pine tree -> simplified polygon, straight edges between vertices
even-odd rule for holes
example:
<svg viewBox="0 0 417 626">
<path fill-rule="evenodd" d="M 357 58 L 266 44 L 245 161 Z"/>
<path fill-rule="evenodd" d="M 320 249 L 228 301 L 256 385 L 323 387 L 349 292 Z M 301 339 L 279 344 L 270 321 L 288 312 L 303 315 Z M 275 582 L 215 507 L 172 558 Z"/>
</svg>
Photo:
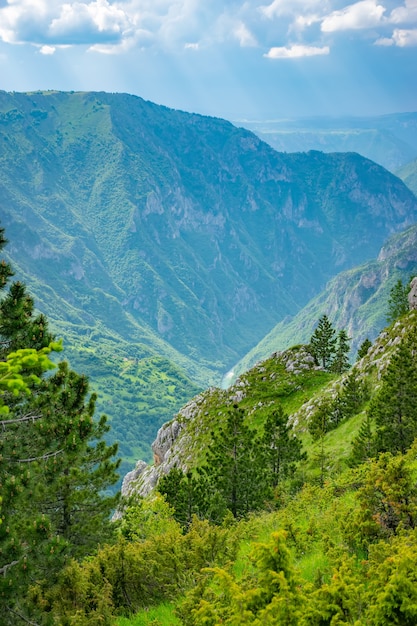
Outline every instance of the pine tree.
<svg viewBox="0 0 417 626">
<path fill-rule="evenodd" d="M 0 262 L 0 291 L 5 288 L 10 277 L 13 276 L 13 272 L 9 264 L 3 259 Z M 5 229 L 0 227 L 0 252 L 8 242 L 4 235 Z"/>
<path fill-rule="evenodd" d="M 310 350 L 317 363 L 322 365 L 323 369 L 327 369 L 335 352 L 336 346 L 336 339 L 335 334 L 336 332 L 327 316 L 328 315 L 323 315 L 320 319 L 317 327 L 310 340 Z"/>
<path fill-rule="evenodd" d="M 194 514 L 203 516 L 208 514 L 208 500 L 202 479 L 195 478 L 189 470 L 186 474 L 180 469 L 174 466 L 169 473 L 161 477 L 158 482 L 157 489 L 165 498 L 169 505 L 173 508 L 175 520 L 180 523 L 184 529 L 189 529 Z"/>
<path fill-rule="evenodd" d="M 44 420 L 35 425 L 38 429 L 43 423 L 43 430 L 48 429 L 53 438 L 56 455 L 37 466 L 42 477 L 41 484 L 43 488 L 38 488 L 35 495 L 39 508 L 49 519 L 56 534 L 64 538 L 67 542 L 66 556 L 82 556 L 91 552 L 103 536 L 110 537 L 110 516 L 117 503 L 117 495 L 103 495 L 105 491 L 118 480 L 117 469 L 120 462 L 112 460 L 117 451 L 117 444 L 107 445 L 103 439 L 109 430 L 107 419 L 103 414 L 97 422 L 94 418 L 96 395 L 88 396 L 88 379 L 70 370 L 66 362 L 61 362 L 55 375 L 43 381 L 32 404 L 34 410 L 45 416 Z M 50 420 L 52 414 L 54 419 Z"/>
<path fill-rule="evenodd" d="M 331 399 L 325 399 L 311 416 L 308 425 L 308 429 L 313 441 L 317 441 L 325 436 L 325 435 L 331 428 L 331 420 L 333 407 Z"/>
<path fill-rule="evenodd" d="M 244 516 L 250 511 L 260 507 L 264 500 L 267 491 L 265 477 L 265 471 L 256 449 L 255 440 L 255 433 L 245 425 L 245 411 L 236 404 L 229 411 L 225 422 L 218 432 L 211 432 L 211 442 L 207 448 L 206 463 L 200 469 L 200 474 L 209 484 L 213 492 L 219 494 L 228 510 L 236 517 Z"/>
<path fill-rule="evenodd" d="M 367 411 L 364 421 L 362 423 L 358 433 L 352 443 L 352 450 L 349 459 L 349 463 L 352 465 L 358 465 L 375 457 L 376 453 L 376 449 L 373 422 Z"/>
<path fill-rule="evenodd" d="M 288 415 L 285 414 L 281 406 L 268 415 L 264 425 L 264 432 L 260 442 L 265 460 L 265 467 L 268 477 L 268 483 L 275 487 L 281 481 L 294 473 L 297 462 L 306 458 L 306 454 L 302 452 L 302 445 L 300 441 L 296 436 L 292 428 L 288 423 Z"/>
<path fill-rule="evenodd" d="M 403 284 L 402 280 L 399 278 L 391 290 L 388 302 L 387 322 L 390 324 L 409 311 L 408 295 L 409 289 L 409 283 Z"/>
<path fill-rule="evenodd" d="M 326 469 L 327 457 L 324 443 L 326 434 L 332 427 L 331 422 L 333 406 L 332 401 L 329 399 L 321 403 L 321 404 L 311 417 L 308 426 L 309 431 L 314 441 L 319 443 L 319 450 L 315 460 L 318 462 L 320 470 L 320 485 L 323 486 Z"/>
<path fill-rule="evenodd" d="M 357 360 L 361 359 L 362 358 L 367 355 L 368 352 L 370 347 L 372 346 L 372 343 L 367 337 L 361 344 L 358 350 L 357 356 Z"/>
<path fill-rule="evenodd" d="M 348 374 L 343 382 L 342 391 L 341 389 L 340 399 L 342 407 L 343 419 L 348 418 L 358 413 L 360 409 L 369 396 L 369 391 L 366 384 L 358 377 L 354 371 L 353 371 Z"/>
<path fill-rule="evenodd" d="M 95 395 L 88 397 L 88 383 L 85 377 L 72 372 L 64 361 L 53 376 L 42 376 L 52 364 L 47 358 L 48 352 L 60 346 L 52 341 L 45 316 L 34 314 L 34 303 L 22 283 L 14 282 L 0 303 L 0 367 L 6 375 L 2 382 L 7 384 L 0 398 L 2 421 L 2 436 L 0 440 L 0 481 L 1 485 L 0 556 L 0 622 L 5 624 L 28 621 L 24 612 L 37 610 L 27 599 L 27 586 L 38 580 L 50 585 L 66 558 L 90 553 L 102 538 L 108 539 L 109 515 L 115 504 L 115 496 L 104 496 L 104 491 L 115 482 L 118 462 L 113 460 L 117 445 L 107 446 L 102 437 L 109 430 L 104 416 L 97 423 L 93 419 Z M 0 279 L 4 288 L 11 271 L 6 263 L 0 263 Z M 0 246 L 5 241 L 1 231 Z"/>
<path fill-rule="evenodd" d="M 337 344 L 333 359 L 330 366 L 330 370 L 336 373 L 340 374 L 348 370 L 350 366 L 348 355 L 350 350 L 350 346 L 349 343 L 350 339 L 348 336 L 346 331 L 342 329 L 339 332 L 337 338 Z"/>
<path fill-rule="evenodd" d="M 53 339 L 53 335 L 49 333 L 47 321 L 44 315 L 41 314 L 34 317 L 34 303 L 33 299 L 27 292 L 25 285 L 20 282 L 15 282 L 11 286 L 9 291 L 0 304 L 0 326 L 1 352 L 3 355 L 23 347 L 39 349 L 48 346 Z"/>
<path fill-rule="evenodd" d="M 417 435 L 417 369 L 415 357 L 417 343 L 415 330 L 410 336 L 402 341 L 393 356 L 382 378 L 382 384 L 378 393 L 371 403 L 370 410 L 370 416 L 375 420 L 376 428 L 376 443 L 378 451 L 405 452 Z"/>
</svg>

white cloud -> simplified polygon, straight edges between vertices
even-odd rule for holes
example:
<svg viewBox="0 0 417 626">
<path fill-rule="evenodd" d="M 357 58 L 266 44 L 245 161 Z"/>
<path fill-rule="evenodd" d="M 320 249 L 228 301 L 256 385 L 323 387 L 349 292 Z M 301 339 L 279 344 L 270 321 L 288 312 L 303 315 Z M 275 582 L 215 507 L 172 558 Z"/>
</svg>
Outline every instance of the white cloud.
<svg viewBox="0 0 417 626">
<path fill-rule="evenodd" d="M 172 52 L 188 49 L 194 50 L 222 44 L 227 41 L 242 47 L 260 47 L 271 50 L 266 56 L 273 58 L 290 58 L 328 53 L 325 45 L 327 33 L 349 30 L 376 29 L 377 45 L 412 46 L 414 28 L 417 24 L 417 0 L 362 0 L 343 7 L 343 0 L 228 0 L 150 0 L 8 0 L 6 4 L 0 0 L 0 40 L 10 44 L 33 44 L 41 54 L 53 54 L 52 50 L 67 45 L 85 45 L 90 50 L 104 54 L 121 53 L 135 47 L 142 49 L 151 45 Z M 387 27 L 399 29 L 393 33 L 387 31 Z M 272 48 L 277 41 L 282 47 Z M 319 40 L 319 24 L 322 32 Z"/>
<path fill-rule="evenodd" d="M 417 28 L 415 29 L 395 29 L 393 33 L 393 39 L 396 45 L 400 47 L 417 46 Z"/>
<path fill-rule="evenodd" d="M 406 0 L 405 5 L 397 8 L 393 9 L 389 17 L 389 21 L 396 24 L 407 24 L 417 22 L 417 0 Z"/>
<path fill-rule="evenodd" d="M 238 40 L 241 47 L 250 47 L 257 46 L 257 42 L 256 39 L 249 30 L 243 22 L 239 22 L 234 29 L 234 37 Z"/>
<path fill-rule="evenodd" d="M 334 11 L 323 19 L 321 29 L 324 32 L 331 32 L 349 30 L 355 30 L 371 28 L 381 25 L 386 10 L 385 7 L 377 3 L 377 0 L 361 0 L 361 1 L 347 6 L 340 10 Z"/>
<path fill-rule="evenodd" d="M 37 39 L 43 30 L 45 21 L 47 19 L 48 9 L 46 2 L 43 0 L 21 0 L 8 5 L 0 9 L 0 39 L 7 43 L 18 43 L 31 40 L 33 35 Z"/>
<path fill-rule="evenodd" d="M 297 58 L 314 56 L 321 55 L 328 55 L 330 51 L 329 46 L 320 47 L 294 44 L 289 47 L 272 47 L 267 54 L 263 55 L 267 58 L 274 59 L 280 59 Z"/>
<path fill-rule="evenodd" d="M 51 45 L 105 42 L 119 42 L 134 29 L 134 23 L 125 11 L 106 0 L 95 0 L 91 2 L 63 2 L 56 0 L 15 0 L 6 7 L 0 9 L 0 39 L 8 43 L 26 43 Z"/>
<path fill-rule="evenodd" d="M 394 42 L 392 38 L 382 37 L 375 41 L 375 45 L 383 46 L 387 47 L 395 45 L 394 44 Z"/>
<path fill-rule="evenodd" d="M 42 45 L 39 51 L 42 55 L 53 55 L 55 52 L 57 47 L 46 45 L 43 46 Z"/>
<path fill-rule="evenodd" d="M 300 31 L 311 26 L 316 23 L 321 21 L 322 18 L 317 14 L 311 14 L 309 15 L 300 15 L 295 18 L 292 28 L 293 30 Z"/>
<path fill-rule="evenodd" d="M 113 5 L 109 4 L 107 0 L 97 0 L 88 4 L 82 2 L 66 3 L 62 5 L 59 17 L 52 20 L 48 29 L 48 37 L 53 41 L 76 43 L 94 43 L 98 40 L 110 42 L 119 42 L 133 26 L 130 20 L 125 12 Z"/>
<path fill-rule="evenodd" d="M 286 15 L 295 16 L 305 15 L 310 10 L 321 9 L 323 10 L 329 3 L 324 0 L 273 0 L 272 4 L 260 6 L 260 10 L 263 15 L 269 19 Z"/>
</svg>

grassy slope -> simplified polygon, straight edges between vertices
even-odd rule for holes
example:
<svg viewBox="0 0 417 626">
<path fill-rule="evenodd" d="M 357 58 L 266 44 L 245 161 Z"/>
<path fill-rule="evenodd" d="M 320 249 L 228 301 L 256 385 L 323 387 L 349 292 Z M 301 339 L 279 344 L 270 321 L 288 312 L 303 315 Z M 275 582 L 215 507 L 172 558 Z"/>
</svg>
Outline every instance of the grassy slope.
<svg viewBox="0 0 417 626">
<path fill-rule="evenodd" d="M 205 441 L 205 420 L 212 425 L 220 418 L 237 389 L 245 388 L 246 398 L 240 403 L 252 412 L 249 422 L 261 426 L 263 414 L 262 408 L 278 400 L 298 419 L 298 431 L 303 440 L 309 459 L 299 467 L 298 476 L 307 481 L 303 489 L 294 496 L 283 493 L 280 501 L 281 507 L 276 511 L 253 514 L 249 520 L 242 521 L 230 532 L 236 532 L 240 538 L 237 558 L 231 565 L 237 580 L 254 568 L 250 556 L 255 542 L 268 542 L 272 532 L 283 527 L 287 532 L 287 541 L 302 585 L 330 582 L 334 571 L 343 555 L 350 557 L 352 553 L 347 548 L 345 523 L 358 508 L 357 495 L 358 486 L 363 480 L 363 469 L 350 469 L 346 462 L 351 450 L 351 443 L 363 421 L 364 411 L 342 423 L 325 437 L 326 479 L 324 486 L 320 486 L 318 479 L 318 444 L 312 442 L 306 428 L 311 407 L 317 405 L 339 386 L 342 378 L 318 371 L 302 373 L 298 385 L 294 385 L 294 375 L 286 371 L 278 354 L 243 375 L 240 384 L 227 391 L 214 390 L 208 393 L 191 431 L 198 442 L 197 449 L 201 449 Z M 395 338 L 417 325 L 417 312 L 411 312 L 380 335 L 368 353 L 355 367 L 361 378 L 367 382 L 373 394 L 377 390 L 381 372 L 386 366 L 395 347 Z M 175 615 L 176 607 L 183 601 L 180 596 L 174 602 L 140 612 L 133 618 L 118 621 L 119 626 L 182 624 Z M 417 476 L 417 462 L 414 455 L 410 453 L 408 464 Z"/>
</svg>

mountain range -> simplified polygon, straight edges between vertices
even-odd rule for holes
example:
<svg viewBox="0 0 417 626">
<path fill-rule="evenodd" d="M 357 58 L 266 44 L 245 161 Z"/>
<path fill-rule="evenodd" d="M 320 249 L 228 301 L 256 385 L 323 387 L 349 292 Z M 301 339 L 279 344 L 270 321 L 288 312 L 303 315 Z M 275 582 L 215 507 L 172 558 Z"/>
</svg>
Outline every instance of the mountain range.
<svg viewBox="0 0 417 626">
<path fill-rule="evenodd" d="M 65 355 L 75 367 L 88 373 L 101 398 L 100 407 L 111 416 L 113 436 L 121 442 L 123 458 L 132 460 L 142 457 L 157 428 L 201 388 L 220 382 L 223 375 L 284 318 L 296 315 L 335 275 L 375 258 L 388 237 L 409 227 L 417 221 L 417 199 L 404 183 L 386 169 L 355 153 L 327 154 L 316 152 L 280 154 L 253 133 L 218 119 L 171 110 L 126 94 L 42 92 L 0 93 L 0 217 L 10 243 L 6 251 L 18 277 L 26 282 L 57 333 L 65 337 Z"/>
<path fill-rule="evenodd" d="M 319 117 L 257 121 L 241 121 L 237 123 L 251 130 L 277 150 L 285 152 L 306 151 L 313 149 L 328 152 L 356 152 L 382 165 L 395 173 L 417 157 L 417 112 L 375 116 L 357 117 Z"/>
</svg>

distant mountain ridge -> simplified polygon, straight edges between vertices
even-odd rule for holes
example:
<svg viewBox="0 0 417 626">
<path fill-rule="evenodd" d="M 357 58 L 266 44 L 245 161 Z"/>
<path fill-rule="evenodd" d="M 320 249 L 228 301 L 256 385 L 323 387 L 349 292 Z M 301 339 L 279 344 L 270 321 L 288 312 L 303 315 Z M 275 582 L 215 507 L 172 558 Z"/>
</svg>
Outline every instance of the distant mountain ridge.
<svg viewBox="0 0 417 626">
<path fill-rule="evenodd" d="M 323 291 L 314 298 L 292 319 L 282 321 L 233 368 L 233 375 L 230 373 L 226 382 L 232 382 L 233 378 L 253 366 L 257 362 L 266 358 L 274 351 L 286 349 L 295 344 L 308 342 L 320 317 L 327 314 L 337 329 L 345 328 L 352 339 L 351 348 L 352 357 L 356 357 L 356 352 L 361 343 L 367 338 L 373 341 L 387 323 L 388 303 L 391 289 L 398 280 L 402 280 L 403 284 L 407 284 L 411 276 L 417 276 L 417 225 L 395 235 L 385 243 L 376 259 L 341 273 L 331 280 Z"/>
<path fill-rule="evenodd" d="M 357 117 L 317 117 L 294 119 L 254 121 L 243 121 L 235 123 L 251 130 L 278 151 L 290 152 L 314 150 L 322 150 L 326 152 L 356 152 L 380 164 L 394 172 L 417 157 L 417 112 L 409 112 L 386 115 Z"/>
<path fill-rule="evenodd" d="M 398 170 L 396 173 L 405 183 L 411 190 L 417 196 L 417 158 L 412 161 Z"/>
<path fill-rule="evenodd" d="M 196 387 L 220 381 L 222 375 L 286 315 L 294 315 L 337 273 L 374 257 L 388 236 L 417 222 L 417 199 L 397 177 L 358 154 L 279 154 L 253 134 L 222 120 L 171 110 L 126 94 L 41 92 L 23 94 L 0 92 L 0 219 L 10 243 L 6 250 L 17 274 L 27 282 L 38 304 L 58 331 L 68 337 L 71 358 L 82 365 L 95 382 L 102 371 L 105 400 L 124 403 L 110 408 L 121 437 L 153 439 L 148 433 L 151 421 L 156 427 L 167 419 L 165 393 L 171 410 L 185 398 L 177 399 L 178 387 L 189 385 L 190 398 Z M 124 433 L 120 422 L 136 424 L 130 434 Z M 108 382 L 110 375 L 117 391 L 110 395 Z M 129 392 L 122 384 L 122 376 L 130 378 Z M 154 403 L 151 414 L 146 397 Z M 149 421 L 146 429 L 138 415 Z"/>
</svg>

